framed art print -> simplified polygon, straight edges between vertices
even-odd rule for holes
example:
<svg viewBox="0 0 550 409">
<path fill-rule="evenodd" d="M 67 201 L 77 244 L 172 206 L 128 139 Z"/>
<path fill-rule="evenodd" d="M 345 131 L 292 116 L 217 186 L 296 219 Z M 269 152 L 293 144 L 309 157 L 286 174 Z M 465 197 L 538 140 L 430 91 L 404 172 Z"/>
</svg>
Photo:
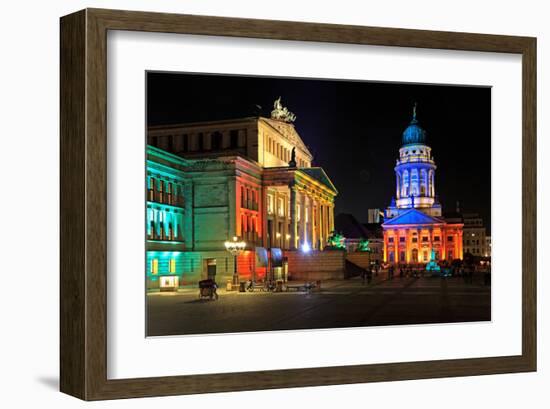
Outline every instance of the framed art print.
<svg viewBox="0 0 550 409">
<path fill-rule="evenodd" d="M 536 42 L 534 38 L 91 9 L 61 18 L 61 391 L 89 400 L 534 371 L 536 367 L 536 143 Z"/>
</svg>

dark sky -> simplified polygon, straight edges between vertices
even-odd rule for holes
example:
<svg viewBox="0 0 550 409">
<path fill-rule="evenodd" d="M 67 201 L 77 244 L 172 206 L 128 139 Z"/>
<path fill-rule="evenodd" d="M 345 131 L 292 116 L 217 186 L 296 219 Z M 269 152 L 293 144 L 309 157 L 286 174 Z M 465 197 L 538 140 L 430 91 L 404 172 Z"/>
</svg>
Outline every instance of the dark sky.
<svg viewBox="0 0 550 409">
<path fill-rule="evenodd" d="M 490 230 L 491 88 L 366 82 L 268 77 L 250 77 L 172 73 L 147 73 L 147 112 L 149 125 L 245 117 L 255 115 L 255 105 L 261 105 L 261 115 L 269 117 L 275 99 L 281 95 L 283 105 L 296 114 L 295 127 L 314 156 L 314 165 L 323 167 L 339 191 L 336 201 L 336 214 L 341 212 L 352 213 L 360 221 L 367 222 L 367 209 L 387 206 L 395 192 L 395 179 L 394 168 L 403 132 L 410 122 L 414 102 L 418 102 L 417 119 L 427 133 L 427 143 L 431 148 L 437 167 L 435 179 L 436 189 L 445 212 L 454 210 L 458 200 L 463 211 L 479 212 L 483 217 L 486 225 Z"/>
</svg>

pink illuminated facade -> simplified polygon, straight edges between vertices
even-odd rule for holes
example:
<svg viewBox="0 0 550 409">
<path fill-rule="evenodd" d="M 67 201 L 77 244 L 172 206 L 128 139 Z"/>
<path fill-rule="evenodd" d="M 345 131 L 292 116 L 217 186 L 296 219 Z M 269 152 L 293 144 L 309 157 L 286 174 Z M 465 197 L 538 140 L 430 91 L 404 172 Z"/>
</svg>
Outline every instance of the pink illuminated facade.
<svg viewBox="0 0 550 409">
<path fill-rule="evenodd" d="M 435 177 L 436 165 L 430 148 L 426 143 L 426 133 L 418 124 L 415 105 L 412 121 L 403 134 L 402 142 L 395 168 L 396 178 L 396 194 L 390 205 L 385 212 L 385 221 L 382 225 L 384 233 L 384 261 L 393 264 L 420 264 L 429 262 L 432 256 L 432 250 L 436 260 L 445 260 L 450 261 L 463 258 L 462 236 L 463 223 L 446 221 L 442 216 L 442 207 L 437 198 L 435 186 Z"/>
</svg>

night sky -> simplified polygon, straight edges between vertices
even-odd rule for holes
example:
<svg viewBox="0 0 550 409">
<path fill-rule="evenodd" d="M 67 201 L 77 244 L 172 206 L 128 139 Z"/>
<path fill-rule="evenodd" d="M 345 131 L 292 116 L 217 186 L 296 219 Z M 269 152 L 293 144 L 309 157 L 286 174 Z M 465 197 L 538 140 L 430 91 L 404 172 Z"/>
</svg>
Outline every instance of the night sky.
<svg viewBox="0 0 550 409">
<path fill-rule="evenodd" d="M 431 148 L 437 167 L 435 179 L 436 192 L 443 206 L 443 212 L 454 211 L 458 200 L 462 211 L 480 213 L 490 233 L 491 93 L 490 88 L 326 80 L 161 73 L 147 73 L 147 116 L 149 125 L 169 124 L 253 116 L 258 114 L 258 104 L 262 116 L 269 117 L 275 99 L 281 96 L 283 105 L 296 115 L 295 127 L 314 157 L 313 166 L 322 166 L 338 190 L 335 213 L 351 213 L 361 222 L 367 222 L 367 208 L 385 208 L 395 194 L 395 176 L 394 169 L 403 132 L 411 120 L 413 104 L 417 102 L 417 120 L 427 133 L 427 143 Z"/>
</svg>

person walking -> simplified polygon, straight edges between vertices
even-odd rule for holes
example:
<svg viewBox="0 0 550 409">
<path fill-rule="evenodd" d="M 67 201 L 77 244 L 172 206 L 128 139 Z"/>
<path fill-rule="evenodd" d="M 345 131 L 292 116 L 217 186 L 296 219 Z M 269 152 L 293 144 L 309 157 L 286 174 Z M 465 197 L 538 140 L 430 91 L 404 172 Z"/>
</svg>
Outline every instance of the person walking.
<svg viewBox="0 0 550 409">
<path fill-rule="evenodd" d="M 367 279 L 367 283 L 370 285 L 372 281 L 372 279 L 373 273 L 372 268 L 370 268 L 366 271 Z"/>
</svg>

